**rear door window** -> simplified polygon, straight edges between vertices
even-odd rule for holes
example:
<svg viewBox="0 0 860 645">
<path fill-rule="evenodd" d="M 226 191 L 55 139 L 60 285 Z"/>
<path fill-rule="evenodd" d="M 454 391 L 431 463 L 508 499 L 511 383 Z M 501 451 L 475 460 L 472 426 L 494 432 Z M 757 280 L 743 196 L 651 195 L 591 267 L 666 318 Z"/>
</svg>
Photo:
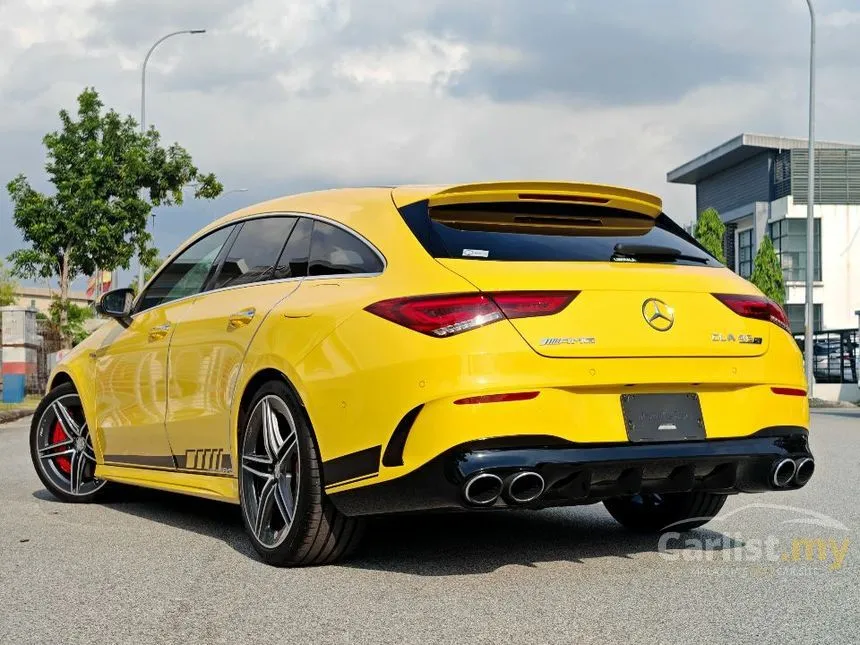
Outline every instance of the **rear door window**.
<svg viewBox="0 0 860 645">
<path fill-rule="evenodd" d="M 241 285 L 273 279 L 278 259 L 296 222 L 296 217 L 266 217 L 246 221 L 243 225 L 225 258 L 213 286 L 215 289 Z"/>
<path fill-rule="evenodd" d="M 383 264 L 378 255 L 356 236 L 339 227 L 317 220 L 314 224 L 311 246 L 309 276 L 317 276 L 350 274 L 370 274 L 382 272 Z"/>
<path fill-rule="evenodd" d="M 402 216 L 420 242 L 433 257 L 497 261 L 584 261 L 624 261 L 637 262 L 662 261 L 703 266 L 723 266 L 711 256 L 682 228 L 663 213 L 656 218 L 624 210 L 599 206 L 525 202 L 473 204 L 428 208 L 425 201 L 401 208 Z M 672 252 L 669 257 L 658 255 L 662 247 Z"/>
</svg>

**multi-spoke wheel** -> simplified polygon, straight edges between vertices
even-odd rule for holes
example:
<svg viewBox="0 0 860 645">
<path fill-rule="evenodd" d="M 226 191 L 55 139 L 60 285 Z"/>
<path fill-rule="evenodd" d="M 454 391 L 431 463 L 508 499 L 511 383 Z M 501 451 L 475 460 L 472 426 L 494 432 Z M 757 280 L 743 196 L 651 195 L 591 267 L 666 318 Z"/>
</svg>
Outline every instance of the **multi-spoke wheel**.
<svg viewBox="0 0 860 645">
<path fill-rule="evenodd" d="M 726 500 L 727 495 L 702 491 L 660 494 L 656 493 L 643 493 L 631 496 L 605 500 L 604 505 L 613 518 L 625 527 L 635 532 L 650 533 L 665 531 L 688 531 L 706 524 L 719 512 Z"/>
<path fill-rule="evenodd" d="M 243 413 L 239 448 L 241 466 L 239 476 L 240 500 L 245 524 L 253 544 L 264 560 L 272 564 L 290 566 L 328 563 L 340 557 L 355 547 L 360 537 L 360 523 L 339 513 L 326 498 L 323 492 L 317 448 L 299 400 L 283 381 L 271 381 L 260 388 Z"/>
<path fill-rule="evenodd" d="M 89 429 L 78 394 L 71 384 L 65 384 L 51 391 L 40 404 L 35 413 L 31 427 L 31 454 L 38 476 L 49 491 L 57 497 L 65 501 L 81 502 L 90 501 L 104 488 L 106 482 L 94 477 L 96 461 Z"/>
<path fill-rule="evenodd" d="M 287 405 L 277 395 L 265 395 L 256 405 L 251 414 L 244 438 L 241 458 L 244 475 L 242 482 L 243 501 L 254 535 L 261 544 L 269 548 L 277 547 L 286 538 L 295 515 L 300 483 L 301 462 L 295 421 Z"/>
</svg>

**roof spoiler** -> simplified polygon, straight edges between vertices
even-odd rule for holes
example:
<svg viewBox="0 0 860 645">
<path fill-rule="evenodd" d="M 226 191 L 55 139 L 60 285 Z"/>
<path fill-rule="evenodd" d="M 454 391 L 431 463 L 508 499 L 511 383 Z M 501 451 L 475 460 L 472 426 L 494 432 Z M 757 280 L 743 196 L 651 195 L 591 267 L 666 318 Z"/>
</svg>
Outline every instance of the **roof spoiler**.
<svg viewBox="0 0 860 645">
<path fill-rule="evenodd" d="M 525 182 L 497 182 L 469 184 L 441 187 L 436 192 L 430 191 L 416 191 L 407 187 L 395 190 L 395 202 L 400 206 L 427 198 L 430 207 L 499 202 L 543 202 L 577 204 L 622 209 L 655 218 L 662 212 L 662 200 L 654 195 L 629 189 L 597 184 L 529 181 Z"/>
</svg>

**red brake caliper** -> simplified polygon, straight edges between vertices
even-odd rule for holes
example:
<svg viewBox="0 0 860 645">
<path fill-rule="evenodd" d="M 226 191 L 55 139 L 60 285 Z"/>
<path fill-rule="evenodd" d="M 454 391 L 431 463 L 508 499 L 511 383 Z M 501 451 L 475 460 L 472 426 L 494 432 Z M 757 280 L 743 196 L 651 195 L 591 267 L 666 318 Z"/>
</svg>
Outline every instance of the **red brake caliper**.
<svg viewBox="0 0 860 645">
<path fill-rule="evenodd" d="M 51 443 L 54 444 L 59 443 L 67 439 L 66 435 L 58 420 L 55 424 L 51 434 Z M 60 471 L 69 476 L 71 472 L 71 465 L 70 458 L 66 456 L 62 456 L 55 458 L 55 462 Z"/>
</svg>

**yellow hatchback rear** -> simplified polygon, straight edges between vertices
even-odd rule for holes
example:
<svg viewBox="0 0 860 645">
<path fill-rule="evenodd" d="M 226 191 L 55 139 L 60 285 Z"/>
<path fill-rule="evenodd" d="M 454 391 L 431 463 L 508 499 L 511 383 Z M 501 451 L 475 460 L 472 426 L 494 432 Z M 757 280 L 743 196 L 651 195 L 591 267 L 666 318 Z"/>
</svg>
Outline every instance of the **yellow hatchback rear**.
<svg viewBox="0 0 860 645">
<path fill-rule="evenodd" d="M 633 529 L 658 529 L 670 524 L 699 525 L 718 510 L 727 494 L 797 488 L 807 482 L 814 468 L 807 441 L 808 409 L 801 358 L 782 309 L 713 258 L 663 212 L 659 198 L 635 191 L 587 184 L 524 182 L 392 190 L 392 199 L 412 239 L 436 265 L 389 266 L 390 273 L 409 272 L 408 289 L 399 281 L 379 288 L 386 296 L 345 321 L 318 350 L 330 356 L 336 346 L 349 346 L 357 362 L 375 365 L 362 375 L 368 395 L 362 402 L 364 451 L 378 446 L 380 461 L 346 473 L 354 478 L 327 481 L 330 499 L 347 514 L 447 508 L 542 507 L 603 501 L 618 520 Z M 337 456 L 341 463 L 366 452 L 356 451 Z M 376 342 L 358 350 L 358 338 L 373 338 Z"/>
</svg>

